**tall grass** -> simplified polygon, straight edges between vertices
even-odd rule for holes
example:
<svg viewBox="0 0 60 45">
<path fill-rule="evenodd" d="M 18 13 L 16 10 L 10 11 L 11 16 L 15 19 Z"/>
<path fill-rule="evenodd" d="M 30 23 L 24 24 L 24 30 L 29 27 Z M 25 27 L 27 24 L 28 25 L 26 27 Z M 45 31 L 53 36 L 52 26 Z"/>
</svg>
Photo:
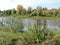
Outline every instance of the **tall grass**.
<svg viewBox="0 0 60 45">
<path fill-rule="evenodd" d="M 44 30 L 46 31 L 40 31 L 37 35 L 36 31 L 36 27 L 35 26 L 31 27 L 30 25 L 30 29 L 29 27 L 28 31 L 19 32 L 18 30 L 23 28 L 23 26 L 21 22 L 17 21 L 14 20 L 16 19 L 10 20 L 12 19 L 6 21 L 6 23 L 10 25 L 6 27 L 4 27 L 3 23 L 1 23 L 2 27 L 3 27 L 5 28 L 0 28 L 0 45 L 60 45 L 60 31 L 58 30 L 54 31 L 47 29 Z M 11 28 L 10 29 L 10 27 L 11 27 Z M 16 27 L 16 28 L 15 29 L 15 27 Z"/>
</svg>

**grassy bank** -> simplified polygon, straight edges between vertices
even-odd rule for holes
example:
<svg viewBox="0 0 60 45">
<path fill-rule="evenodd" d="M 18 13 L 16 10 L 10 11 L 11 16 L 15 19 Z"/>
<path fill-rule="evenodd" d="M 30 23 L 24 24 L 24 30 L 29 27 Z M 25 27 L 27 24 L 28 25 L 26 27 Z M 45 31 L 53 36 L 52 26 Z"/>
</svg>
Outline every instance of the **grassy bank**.
<svg viewBox="0 0 60 45">
<path fill-rule="evenodd" d="M 47 17 L 35 16 L 17 16 L 19 15 L 15 16 L 14 15 L 10 16 L 0 16 L 1 17 L 6 17 L 6 18 L 10 17 L 14 18 L 12 17 L 19 18 L 30 18 L 35 19 L 39 19 L 42 20 L 40 19 L 45 20 L 60 20 L 60 17 Z"/>
<path fill-rule="evenodd" d="M 0 45 L 59 45 L 60 43 L 60 35 L 60 31 L 52 31 L 48 31 L 47 34 L 46 38 L 44 38 L 44 33 L 41 33 L 41 31 L 39 36 L 40 38 L 37 37 L 35 33 L 31 31 L 32 30 L 22 33 L 18 32 L 14 33 L 16 32 L 8 32 L 1 30 L 0 33 Z M 59 32 L 59 34 L 57 33 L 58 32 Z"/>
</svg>

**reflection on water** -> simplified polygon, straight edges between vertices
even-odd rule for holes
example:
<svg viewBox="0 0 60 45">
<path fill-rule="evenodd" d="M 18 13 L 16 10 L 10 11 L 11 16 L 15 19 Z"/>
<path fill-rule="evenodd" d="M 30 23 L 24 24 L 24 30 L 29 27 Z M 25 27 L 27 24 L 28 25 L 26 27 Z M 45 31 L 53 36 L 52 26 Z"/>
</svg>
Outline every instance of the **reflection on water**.
<svg viewBox="0 0 60 45">
<path fill-rule="evenodd" d="M 46 20 L 47 29 L 48 28 L 52 30 L 58 30 L 59 28 L 59 26 L 60 20 Z M 30 23 L 32 25 L 36 24 L 37 20 L 31 19 L 22 19 L 23 24 L 29 25 L 27 24 Z M 44 24 L 44 20 L 41 20 L 42 27 L 43 29 Z M 26 27 L 26 26 L 25 25 L 25 27 Z"/>
<path fill-rule="evenodd" d="M 44 24 L 45 22 L 43 21 L 46 21 L 46 26 L 48 29 L 55 30 L 59 30 L 60 28 L 59 29 L 60 25 L 59 22 L 60 24 L 60 20 L 40 20 L 41 26 L 43 30 Z M 23 19 L 14 19 L 14 21 L 19 20 L 17 21 L 22 22 L 25 30 L 29 28 L 29 26 L 34 27 L 32 26 L 36 25 L 37 21 L 36 19 L 31 19 L 25 18 Z M 11 22 L 12 21 L 8 19 L 8 18 L 6 18 L 0 17 L 0 22 L 3 22 L 5 25 L 6 23 L 4 23 L 5 20 L 7 19 Z M 14 25 L 15 25 L 15 24 L 14 23 Z"/>
</svg>

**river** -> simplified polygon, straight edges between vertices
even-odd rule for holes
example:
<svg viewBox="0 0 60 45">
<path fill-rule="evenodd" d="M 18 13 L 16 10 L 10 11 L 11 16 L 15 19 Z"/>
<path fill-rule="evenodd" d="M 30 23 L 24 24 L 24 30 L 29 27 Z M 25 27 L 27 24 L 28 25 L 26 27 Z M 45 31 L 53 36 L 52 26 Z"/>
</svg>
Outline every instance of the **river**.
<svg viewBox="0 0 60 45">
<path fill-rule="evenodd" d="M 29 26 L 33 27 L 33 25 L 36 25 L 37 22 L 37 19 L 31 19 L 31 18 L 22 18 L 22 19 L 17 19 L 17 18 L 4 18 L 4 17 L 0 17 L 0 22 L 2 22 L 3 24 L 8 24 L 6 22 L 7 19 L 9 21 L 9 23 L 14 23 L 13 21 L 16 21 L 17 22 L 18 21 L 18 22 L 22 22 L 23 26 L 25 27 L 23 28 L 25 30 L 29 29 Z M 46 21 L 46 27 L 51 30 L 59 30 L 60 29 L 60 20 L 40 20 L 40 23 L 41 23 L 41 29 L 43 29 L 43 27 L 45 22 L 44 21 Z M 18 20 L 16 21 L 16 20 Z M 13 19 L 13 20 L 12 19 Z M 14 25 L 15 25 L 15 24 Z"/>
</svg>

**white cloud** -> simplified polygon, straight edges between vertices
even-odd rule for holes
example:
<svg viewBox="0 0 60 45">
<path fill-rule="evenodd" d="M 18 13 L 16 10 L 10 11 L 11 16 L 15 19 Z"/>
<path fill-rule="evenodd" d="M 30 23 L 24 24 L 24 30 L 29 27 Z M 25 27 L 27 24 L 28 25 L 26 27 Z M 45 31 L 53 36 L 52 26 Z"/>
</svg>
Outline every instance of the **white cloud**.
<svg viewBox="0 0 60 45">
<path fill-rule="evenodd" d="M 8 0 L 0 0 L 0 10 L 4 10 L 11 9 L 16 7 L 16 2 L 12 2 Z"/>
<path fill-rule="evenodd" d="M 60 2 L 60 0 L 0 0 L 0 10 L 5 10 L 5 9 L 12 9 L 12 8 L 16 8 L 16 7 L 18 4 L 22 4 L 26 9 L 28 6 L 30 6 L 34 8 L 39 5 L 43 6 L 43 7 L 46 6 L 47 8 L 48 6 L 51 7 L 51 5 L 53 5 L 54 4 L 55 7 L 55 4 L 58 4 Z M 60 4 L 59 4 L 60 7 Z M 58 5 L 57 6 L 58 6 Z"/>
</svg>

